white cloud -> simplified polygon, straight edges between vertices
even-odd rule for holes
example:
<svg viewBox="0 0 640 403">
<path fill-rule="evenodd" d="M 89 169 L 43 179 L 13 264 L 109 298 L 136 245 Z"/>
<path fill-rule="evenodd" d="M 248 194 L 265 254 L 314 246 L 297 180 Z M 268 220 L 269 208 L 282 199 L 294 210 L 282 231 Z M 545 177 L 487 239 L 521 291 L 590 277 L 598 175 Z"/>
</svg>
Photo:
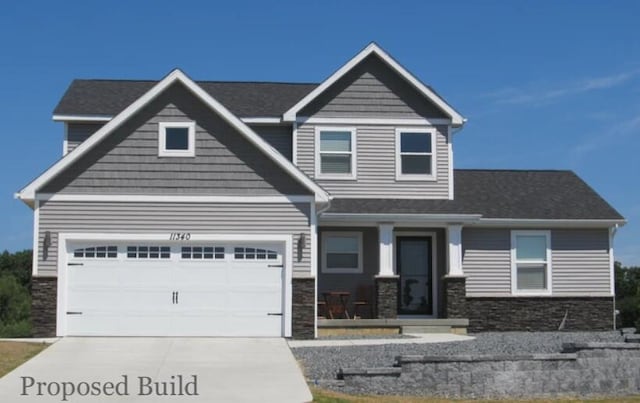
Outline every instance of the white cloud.
<svg viewBox="0 0 640 403">
<path fill-rule="evenodd" d="M 621 139 L 634 134 L 640 134 L 640 113 L 600 131 L 588 137 L 583 141 L 573 146 L 569 151 L 570 160 L 576 165 L 580 160 L 591 152 L 599 150 L 607 145 L 618 144 Z M 610 141 L 615 138 L 618 142 L 614 142 Z"/>
<path fill-rule="evenodd" d="M 570 82 L 550 88 L 541 88 L 539 83 L 526 85 L 520 88 L 511 87 L 499 89 L 483 96 L 492 100 L 495 104 L 504 105 L 520 105 L 525 104 L 534 105 L 550 103 L 564 97 L 582 94 L 592 91 L 609 89 L 626 83 L 633 79 L 640 74 L 640 69 L 636 69 L 630 71 L 618 73 L 606 76 L 591 78 Z"/>
</svg>

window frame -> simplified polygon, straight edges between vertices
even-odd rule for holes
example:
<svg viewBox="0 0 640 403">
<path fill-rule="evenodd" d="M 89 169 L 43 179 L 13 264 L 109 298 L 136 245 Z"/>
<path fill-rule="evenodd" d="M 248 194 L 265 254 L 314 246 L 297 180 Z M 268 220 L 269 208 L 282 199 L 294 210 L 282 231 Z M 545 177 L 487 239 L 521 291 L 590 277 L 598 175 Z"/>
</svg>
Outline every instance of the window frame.
<svg viewBox="0 0 640 403">
<path fill-rule="evenodd" d="M 322 232 L 321 239 L 322 246 L 321 255 L 321 269 L 323 274 L 359 274 L 363 273 L 363 233 L 355 231 L 348 232 L 346 231 L 328 231 L 326 232 Z M 355 268 L 327 268 L 327 247 L 328 243 L 327 240 L 331 237 L 354 237 L 357 239 L 358 247 L 357 254 L 358 252 L 358 266 Z"/>
<path fill-rule="evenodd" d="M 315 177 L 319 179 L 346 180 L 353 180 L 357 179 L 357 132 L 355 127 L 315 126 Z M 330 151 L 324 152 L 321 151 L 321 136 L 322 132 L 330 132 L 332 131 L 349 132 L 351 137 L 351 152 L 335 152 Z M 321 162 L 321 154 L 338 154 L 342 155 L 349 154 L 351 157 L 351 172 L 347 174 L 327 173 L 322 173 Z"/>
<path fill-rule="evenodd" d="M 158 122 L 158 157 L 195 157 L 195 122 Z M 188 129 L 188 150 L 170 150 L 166 148 L 166 128 L 184 128 Z"/>
<path fill-rule="evenodd" d="M 399 127 L 395 129 L 395 159 L 396 181 L 437 181 L 437 175 L 436 171 L 437 165 L 436 160 L 437 156 L 436 145 L 437 144 L 436 140 L 437 130 L 432 127 L 427 128 L 421 127 Z M 401 153 L 401 135 L 404 133 L 426 133 L 430 134 L 431 144 L 431 153 Z M 402 155 L 431 155 L 431 174 L 406 174 L 402 173 Z"/>
<path fill-rule="evenodd" d="M 552 260 L 551 237 L 551 230 L 511 230 L 511 291 L 513 295 L 544 296 L 552 295 Z M 529 290 L 518 289 L 517 283 L 518 267 L 519 264 L 533 263 L 537 264 L 544 263 L 546 266 L 545 274 L 546 288 L 543 289 Z M 518 261 L 517 256 L 517 236 L 544 236 L 546 245 L 546 261 Z"/>
</svg>

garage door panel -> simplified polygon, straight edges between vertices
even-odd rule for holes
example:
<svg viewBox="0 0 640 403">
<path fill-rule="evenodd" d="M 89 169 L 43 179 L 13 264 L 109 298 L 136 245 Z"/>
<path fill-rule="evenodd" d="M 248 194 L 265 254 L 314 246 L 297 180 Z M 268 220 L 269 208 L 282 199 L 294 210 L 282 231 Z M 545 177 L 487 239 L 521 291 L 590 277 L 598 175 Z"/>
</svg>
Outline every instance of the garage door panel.
<svg viewBox="0 0 640 403">
<path fill-rule="evenodd" d="M 124 242 L 117 245 L 117 255 L 113 245 L 98 249 L 98 245 L 86 241 L 79 252 L 77 245 L 68 245 L 68 260 L 76 264 L 68 267 L 67 310 L 77 314 L 67 316 L 67 335 L 161 336 L 281 336 L 283 329 L 283 294 L 284 270 L 281 266 L 283 249 L 280 245 L 268 243 L 215 243 L 186 247 L 177 243 L 169 246 L 160 243 Z M 151 256 L 152 247 L 159 252 L 165 252 Z M 95 258 L 98 251 L 104 252 L 101 259 Z"/>
</svg>

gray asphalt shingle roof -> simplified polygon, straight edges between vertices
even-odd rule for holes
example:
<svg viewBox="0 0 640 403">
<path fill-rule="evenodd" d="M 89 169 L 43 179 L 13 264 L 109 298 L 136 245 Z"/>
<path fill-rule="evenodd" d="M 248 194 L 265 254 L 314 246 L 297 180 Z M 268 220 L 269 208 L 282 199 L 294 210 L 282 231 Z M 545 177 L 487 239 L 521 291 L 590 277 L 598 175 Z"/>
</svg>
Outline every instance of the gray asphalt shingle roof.
<svg viewBox="0 0 640 403">
<path fill-rule="evenodd" d="M 550 219 L 622 219 L 624 218 L 587 184 L 574 173 L 570 171 L 528 171 L 506 170 L 471 170 L 459 169 L 454 172 L 455 200 L 385 199 L 334 199 L 327 213 L 405 214 L 482 214 L 483 218 Z"/>
<path fill-rule="evenodd" d="M 238 117 L 276 117 L 280 116 L 298 101 L 315 88 L 319 84 L 301 83 L 243 82 L 229 82 L 200 81 L 196 83 Z M 156 81 L 104 80 L 90 80 L 76 79 L 71 84 L 54 110 L 54 115 L 101 115 L 114 116 L 132 103 L 158 82 Z"/>
</svg>

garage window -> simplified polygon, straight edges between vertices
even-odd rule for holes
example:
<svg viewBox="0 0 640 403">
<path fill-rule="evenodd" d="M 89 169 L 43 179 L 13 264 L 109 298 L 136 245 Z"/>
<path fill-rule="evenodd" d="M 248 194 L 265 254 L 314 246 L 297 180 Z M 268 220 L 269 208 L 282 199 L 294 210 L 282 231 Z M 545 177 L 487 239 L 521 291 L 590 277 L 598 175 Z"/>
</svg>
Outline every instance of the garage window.
<svg viewBox="0 0 640 403">
<path fill-rule="evenodd" d="M 221 260 L 225 258 L 225 247 L 205 246 L 185 246 L 181 248 L 181 259 L 202 260 Z"/>
<path fill-rule="evenodd" d="M 112 258 L 117 258 L 117 246 L 96 246 L 94 247 L 80 248 L 74 250 L 74 258 L 96 258 L 100 259 L 105 258 L 111 259 Z"/>
<path fill-rule="evenodd" d="M 237 260 L 278 260 L 278 255 L 276 251 L 263 249 L 254 248 L 238 247 L 234 247 L 234 258 Z"/>
<path fill-rule="evenodd" d="M 127 258 L 134 259 L 170 259 L 170 246 L 127 246 Z"/>
</svg>

